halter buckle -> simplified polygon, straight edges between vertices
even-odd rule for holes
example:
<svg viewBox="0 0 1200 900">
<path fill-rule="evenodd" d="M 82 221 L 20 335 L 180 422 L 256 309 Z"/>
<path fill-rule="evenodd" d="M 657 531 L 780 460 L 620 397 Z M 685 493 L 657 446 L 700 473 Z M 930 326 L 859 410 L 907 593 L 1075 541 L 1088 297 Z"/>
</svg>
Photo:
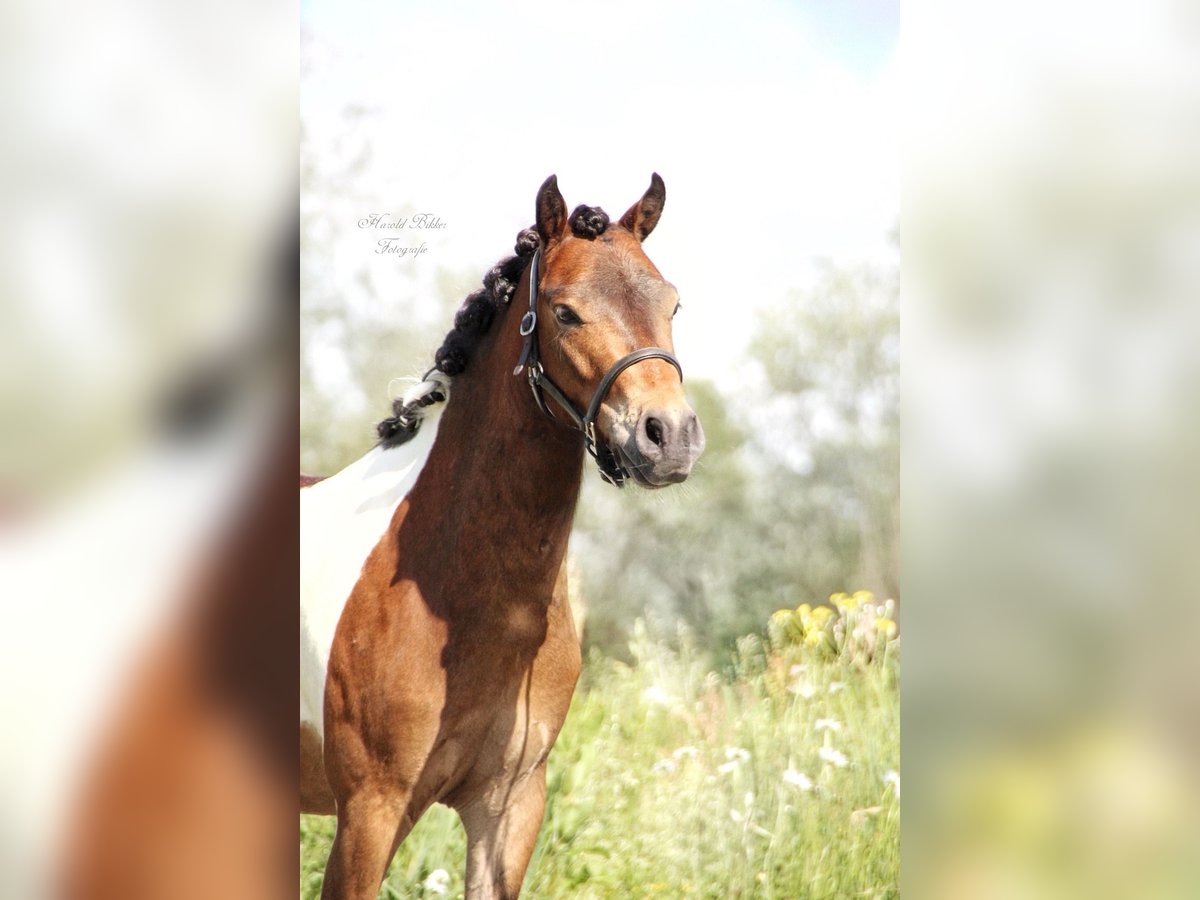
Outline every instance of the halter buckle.
<svg viewBox="0 0 1200 900">
<path fill-rule="evenodd" d="M 533 333 L 537 323 L 537 318 L 535 310 L 531 309 L 525 313 L 520 324 L 519 333 L 522 337 L 527 337 Z"/>
</svg>

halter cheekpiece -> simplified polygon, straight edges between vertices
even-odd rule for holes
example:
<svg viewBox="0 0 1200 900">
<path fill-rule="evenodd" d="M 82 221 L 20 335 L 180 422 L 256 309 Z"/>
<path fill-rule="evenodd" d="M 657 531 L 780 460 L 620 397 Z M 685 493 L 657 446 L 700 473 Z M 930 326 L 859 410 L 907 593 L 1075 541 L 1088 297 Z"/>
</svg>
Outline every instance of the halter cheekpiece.
<svg viewBox="0 0 1200 900">
<path fill-rule="evenodd" d="M 539 265 L 541 253 L 540 247 L 533 255 L 529 276 L 529 308 L 520 322 L 520 333 L 524 340 L 523 348 L 513 374 L 518 376 L 524 368 L 535 401 L 544 414 L 557 418 L 546 404 L 546 394 L 565 411 L 576 428 L 582 432 L 587 450 L 596 462 L 602 479 L 621 489 L 631 474 L 597 431 L 596 420 L 601 404 L 618 376 L 626 369 L 642 361 L 658 358 L 671 363 L 682 377 L 682 369 L 676 357 L 667 350 L 656 347 L 641 348 L 617 360 L 608 370 L 599 383 L 585 412 L 581 414 L 564 394 L 546 374 L 539 359 L 536 330 L 538 318 L 537 301 L 539 294 Z"/>
</svg>

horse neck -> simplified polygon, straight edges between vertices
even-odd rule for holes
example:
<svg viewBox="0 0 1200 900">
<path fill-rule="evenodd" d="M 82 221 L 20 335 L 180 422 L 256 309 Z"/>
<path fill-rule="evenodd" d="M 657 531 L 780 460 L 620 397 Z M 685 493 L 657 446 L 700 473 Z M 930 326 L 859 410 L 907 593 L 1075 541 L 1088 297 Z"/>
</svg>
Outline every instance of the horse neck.
<svg viewBox="0 0 1200 900">
<path fill-rule="evenodd" d="M 583 446 L 580 435 L 563 422 L 548 418 L 535 404 L 524 372 L 515 377 L 512 371 L 523 345 L 517 328 L 522 310 L 501 309 L 465 372 L 454 378 L 450 400 L 440 422 L 429 462 L 452 505 L 443 521 L 451 524 L 454 542 L 477 564 L 525 581 L 531 589 L 547 584 L 552 587 L 565 552 L 581 482 Z M 512 306 L 523 307 L 520 298 L 528 296 L 528 268 L 518 286 Z"/>
</svg>

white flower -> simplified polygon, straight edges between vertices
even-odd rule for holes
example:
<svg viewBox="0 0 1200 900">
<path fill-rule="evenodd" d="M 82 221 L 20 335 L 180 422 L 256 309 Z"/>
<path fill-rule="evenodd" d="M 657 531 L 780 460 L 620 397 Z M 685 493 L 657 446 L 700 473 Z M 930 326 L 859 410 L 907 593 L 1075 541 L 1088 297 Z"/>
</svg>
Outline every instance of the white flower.
<svg viewBox="0 0 1200 900">
<path fill-rule="evenodd" d="M 883 781 L 885 785 L 892 785 L 896 799 L 900 799 L 900 776 L 898 772 L 894 770 L 890 770 L 883 775 Z"/>
<path fill-rule="evenodd" d="M 739 764 L 738 760 L 731 760 L 731 761 L 721 764 L 716 768 L 719 774 L 729 774 L 733 772 L 738 768 Z"/>
<path fill-rule="evenodd" d="M 818 752 L 820 757 L 827 762 L 839 767 L 845 767 L 848 763 L 847 757 L 839 751 L 829 746 L 822 746 Z"/>
<path fill-rule="evenodd" d="M 825 730 L 838 731 L 842 730 L 842 723 L 836 719 L 832 718 L 818 718 L 814 725 L 814 730 L 819 731 Z"/>
<path fill-rule="evenodd" d="M 668 773 L 676 771 L 677 766 L 675 759 L 671 758 L 664 758 L 654 763 L 652 767 L 652 771 L 657 772 L 666 772 Z"/>
<path fill-rule="evenodd" d="M 783 774 L 783 779 L 785 783 L 792 785 L 803 791 L 808 791 L 812 789 L 813 783 L 809 777 L 805 774 L 792 768 L 787 768 Z"/>
<path fill-rule="evenodd" d="M 754 798 L 754 794 L 751 792 L 747 792 L 744 796 L 744 804 L 747 809 L 753 806 Z"/>
<path fill-rule="evenodd" d="M 422 887 L 429 892 L 440 895 L 447 893 L 449 887 L 450 879 L 449 873 L 443 869 L 436 869 L 428 876 L 422 884 Z"/>
<path fill-rule="evenodd" d="M 835 681 L 830 683 L 828 691 L 831 695 L 847 687 L 847 683 Z"/>
<path fill-rule="evenodd" d="M 643 698 L 652 705 L 665 706 L 663 707 L 672 705 L 672 699 L 668 693 L 660 687 L 656 685 L 652 685 L 643 691 Z"/>
<path fill-rule="evenodd" d="M 740 747 L 726 747 L 725 752 L 726 760 L 735 760 L 739 762 L 747 762 L 751 757 L 750 752 Z"/>
<path fill-rule="evenodd" d="M 737 823 L 741 823 L 744 819 L 741 813 L 735 809 L 730 809 L 730 816 L 733 821 Z"/>
<path fill-rule="evenodd" d="M 673 752 L 672 757 L 677 760 L 687 757 L 694 758 L 698 755 L 698 751 L 696 747 L 688 745 L 678 748 Z"/>
<path fill-rule="evenodd" d="M 806 681 L 793 684 L 789 686 L 788 690 L 804 699 L 808 699 L 815 695 L 816 689 L 811 683 Z"/>
</svg>

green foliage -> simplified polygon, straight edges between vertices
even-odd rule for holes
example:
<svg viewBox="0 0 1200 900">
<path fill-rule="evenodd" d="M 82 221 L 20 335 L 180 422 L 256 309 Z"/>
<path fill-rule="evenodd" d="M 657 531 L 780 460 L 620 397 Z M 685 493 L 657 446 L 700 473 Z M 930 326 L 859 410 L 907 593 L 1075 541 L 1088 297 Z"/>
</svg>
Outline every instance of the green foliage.
<svg viewBox="0 0 1200 900">
<path fill-rule="evenodd" d="M 819 648 L 804 640 L 805 631 L 779 633 L 780 620 L 772 620 L 769 638 L 752 635 L 740 639 L 719 674 L 709 670 L 686 628 L 670 646 L 638 622 L 629 646 L 632 665 L 592 652 L 583 682 L 549 763 L 548 808 L 523 895 L 528 898 L 727 897 L 795 898 L 898 897 L 899 727 L 896 638 L 883 626 L 870 654 L 853 631 L 885 609 L 860 595 L 858 605 L 843 601 L 819 617 L 845 637 L 840 647 Z M 380 897 L 431 897 L 444 870 L 447 897 L 462 897 L 466 841 L 453 811 L 437 806 L 425 816 L 397 854 Z M 301 825 L 302 897 L 317 898 L 332 831 L 331 820 L 305 816 Z"/>
<path fill-rule="evenodd" d="M 583 592 L 588 608 L 585 644 L 628 658 L 629 627 L 636 618 L 647 617 L 658 634 L 674 634 L 676 622 L 683 622 L 711 648 L 730 645 L 737 635 L 757 627 L 767 610 L 756 616 L 743 608 L 736 594 L 740 561 L 744 555 L 745 534 L 739 525 L 753 519 L 747 492 L 749 476 L 741 457 L 743 433 L 731 418 L 726 401 L 711 382 L 698 379 L 688 381 L 688 396 L 705 427 L 709 447 L 686 484 L 654 493 L 633 488 L 618 492 L 587 473 L 571 547 L 583 574 Z"/>
<path fill-rule="evenodd" d="M 862 266 L 850 268 L 826 267 L 813 290 L 792 293 L 761 325 L 750 350 L 763 369 L 768 389 L 763 403 L 754 408 L 747 424 L 754 466 L 760 473 L 754 528 L 760 550 L 750 589 L 773 595 L 781 606 L 789 595 L 824 596 L 846 583 L 862 584 L 883 596 L 898 597 L 899 435 L 899 321 L 897 272 Z"/>
</svg>

